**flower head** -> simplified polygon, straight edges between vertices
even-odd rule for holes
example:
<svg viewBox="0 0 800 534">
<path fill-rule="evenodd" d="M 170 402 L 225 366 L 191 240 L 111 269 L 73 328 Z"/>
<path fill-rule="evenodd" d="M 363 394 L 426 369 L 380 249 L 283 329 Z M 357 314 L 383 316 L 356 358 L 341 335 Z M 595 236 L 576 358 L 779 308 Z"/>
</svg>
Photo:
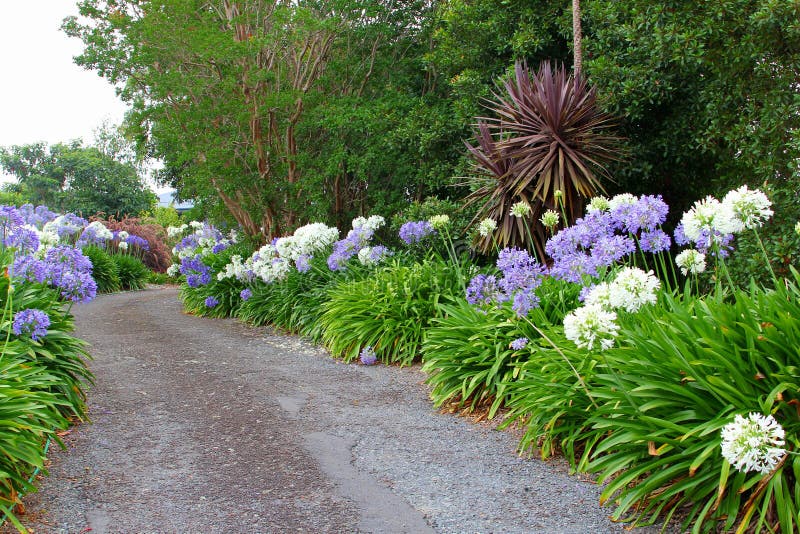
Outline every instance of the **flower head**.
<svg viewBox="0 0 800 534">
<path fill-rule="evenodd" d="M 610 207 L 610 203 L 609 199 L 603 196 L 597 196 L 590 199 L 589 203 L 586 208 L 587 213 L 598 212 L 604 212 L 609 211 Z"/>
<path fill-rule="evenodd" d="M 429 221 L 411 221 L 402 225 L 399 231 L 399 237 L 407 244 L 413 244 L 421 241 L 430 234 L 434 233 L 435 229 Z"/>
<path fill-rule="evenodd" d="M 705 271 L 706 267 L 705 254 L 695 249 L 686 249 L 678 254 L 675 258 L 675 261 L 684 276 L 690 274 L 697 274 Z"/>
<path fill-rule="evenodd" d="M 479 235 L 483 237 L 487 237 L 492 234 L 497 229 L 497 224 L 495 220 L 487 218 L 480 221 L 478 225 L 478 231 Z M 800 225 L 800 223 L 797 224 Z"/>
<path fill-rule="evenodd" d="M 619 327 L 615 322 L 617 317 L 615 312 L 610 311 L 599 305 L 595 304 L 580 307 L 568 314 L 564 319 L 564 333 L 567 338 L 575 343 L 577 347 L 592 350 L 597 347 L 601 350 L 606 350 L 612 347 L 614 343 L 614 338 L 618 335 Z"/>
<path fill-rule="evenodd" d="M 657 291 L 660 286 L 660 281 L 651 271 L 647 272 L 635 267 L 627 267 L 618 273 L 610 285 L 609 298 L 609 303 L 612 308 L 622 308 L 629 312 L 637 312 L 643 305 L 655 303 L 657 298 Z"/>
<path fill-rule="evenodd" d="M 511 215 L 515 217 L 520 218 L 527 216 L 531 210 L 529 204 L 523 201 L 520 201 L 514 204 L 513 204 L 510 210 Z"/>
<path fill-rule="evenodd" d="M 377 357 L 375 352 L 371 346 L 366 346 L 361 350 L 359 357 L 362 364 L 367 365 L 374 365 L 377 361 Z"/>
<path fill-rule="evenodd" d="M 219 304 L 219 300 L 215 297 L 214 296 L 210 296 L 205 299 L 204 303 L 207 308 L 212 308 L 218 305 Z"/>
<path fill-rule="evenodd" d="M 547 228 L 552 229 L 556 227 L 559 223 L 560 219 L 559 213 L 553 210 L 548 210 L 540 217 L 540 223 Z"/>
<path fill-rule="evenodd" d="M 243 301 L 247 301 L 252 295 L 252 291 L 248 288 L 244 288 L 240 293 L 240 297 Z"/>
<path fill-rule="evenodd" d="M 49 317 L 44 311 L 37 309 L 26 309 L 15 313 L 12 325 L 12 330 L 15 335 L 19 336 L 23 334 L 30 333 L 32 339 L 36 341 L 47 334 L 47 329 L 50 325 L 50 321 Z"/>
<path fill-rule="evenodd" d="M 521 350 L 525 348 L 529 341 L 529 339 L 525 337 L 521 337 L 512 341 L 509 345 L 510 348 L 514 350 Z"/>
<path fill-rule="evenodd" d="M 450 223 L 450 217 L 445 214 L 441 214 L 430 217 L 429 221 L 432 227 L 436 230 L 442 230 L 448 227 Z"/>
<path fill-rule="evenodd" d="M 784 430 L 773 416 L 756 413 L 751 413 L 746 417 L 737 414 L 734 421 L 724 426 L 721 432 L 722 440 L 721 448 L 723 457 L 736 469 L 743 472 L 755 471 L 764 474 L 771 473 L 786 453 L 784 448 Z"/>
<path fill-rule="evenodd" d="M 736 219 L 732 210 L 713 197 L 708 196 L 704 199 L 696 202 L 690 210 L 684 213 L 681 220 L 682 232 L 689 242 L 698 242 L 704 233 L 710 236 L 731 234 L 735 233 L 741 229 L 741 223 Z"/>
<path fill-rule="evenodd" d="M 759 227 L 774 214 L 771 208 L 771 203 L 767 196 L 760 190 L 751 190 L 745 185 L 738 189 L 728 192 L 722 201 L 722 205 L 733 213 L 735 219 L 742 225 L 742 229 L 753 229 Z"/>
</svg>

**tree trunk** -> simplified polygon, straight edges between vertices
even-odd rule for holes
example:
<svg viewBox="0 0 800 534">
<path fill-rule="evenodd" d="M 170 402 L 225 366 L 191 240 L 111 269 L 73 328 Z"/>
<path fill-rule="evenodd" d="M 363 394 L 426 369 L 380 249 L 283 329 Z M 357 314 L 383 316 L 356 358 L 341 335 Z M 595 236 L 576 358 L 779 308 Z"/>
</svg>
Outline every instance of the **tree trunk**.
<svg viewBox="0 0 800 534">
<path fill-rule="evenodd" d="M 582 33 L 580 15 L 580 0 L 572 0 L 573 30 L 573 42 L 574 64 L 574 73 L 576 78 L 581 75 L 582 67 Z"/>
</svg>

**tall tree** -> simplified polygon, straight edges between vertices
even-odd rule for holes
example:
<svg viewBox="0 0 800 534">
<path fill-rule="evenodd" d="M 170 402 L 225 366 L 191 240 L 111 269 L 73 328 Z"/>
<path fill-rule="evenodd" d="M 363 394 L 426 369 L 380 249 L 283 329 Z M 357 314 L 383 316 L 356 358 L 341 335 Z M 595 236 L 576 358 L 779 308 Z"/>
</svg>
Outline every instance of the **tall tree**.
<svg viewBox="0 0 800 534">
<path fill-rule="evenodd" d="M 582 62 L 583 58 L 582 49 L 582 34 L 581 17 L 580 0 L 572 0 L 572 16 L 573 42 L 574 72 L 576 76 L 580 76 L 582 69 Z"/>
</svg>

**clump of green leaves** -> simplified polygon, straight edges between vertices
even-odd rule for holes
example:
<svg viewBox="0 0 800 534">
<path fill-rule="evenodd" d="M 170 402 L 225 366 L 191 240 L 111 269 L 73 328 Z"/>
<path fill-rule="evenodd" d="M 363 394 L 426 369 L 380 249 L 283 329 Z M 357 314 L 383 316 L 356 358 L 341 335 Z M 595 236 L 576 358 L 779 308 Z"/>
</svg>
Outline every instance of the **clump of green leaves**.
<svg viewBox="0 0 800 534">
<path fill-rule="evenodd" d="M 338 284 L 328 291 L 328 301 L 322 304 L 323 313 L 319 321 L 323 332 L 322 340 L 334 356 L 342 357 L 347 362 L 355 360 L 364 346 L 371 346 L 382 362 L 409 365 L 419 358 L 424 333 L 433 319 L 442 315 L 440 305 L 451 300 L 463 291 L 459 268 L 442 260 L 431 259 L 410 265 L 403 265 L 397 260 L 375 272 L 373 276 L 362 280 Z"/>
<path fill-rule="evenodd" d="M 98 293 L 107 293 L 119 291 L 122 288 L 119 273 L 119 268 L 117 264 L 106 251 L 96 246 L 92 245 L 83 248 L 82 252 L 92 262 L 92 275 L 97 285 L 97 289 Z"/>
<path fill-rule="evenodd" d="M 112 261 L 116 264 L 119 275 L 120 286 L 124 290 L 139 290 L 144 289 L 149 280 L 151 271 L 137 257 L 126 254 L 115 254 L 111 256 Z"/>
</svg>

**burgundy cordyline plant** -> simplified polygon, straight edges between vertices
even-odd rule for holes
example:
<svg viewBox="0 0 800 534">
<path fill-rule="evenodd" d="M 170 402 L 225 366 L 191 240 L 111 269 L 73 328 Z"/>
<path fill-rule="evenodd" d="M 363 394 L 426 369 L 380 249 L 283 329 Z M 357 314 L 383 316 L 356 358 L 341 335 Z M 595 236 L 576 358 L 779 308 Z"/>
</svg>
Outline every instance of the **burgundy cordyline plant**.
<svg viewBox="0 0 800 534">
<path fill-rule="evenodd" d="M 570 225 L 581 213 L 585 200 L 603 191 L 600 179 L 609 175 L 605 165 L 620 158 L 619 138 L 609 132 L 615 121 L 598 107 L 596 89 L 589 86 L 584 78 L 571 76 L 563 66 L 554 68 L 545 61 L 532 77 L 526 63 L 516 62 L 515 75 L 502 83 L 502 88 L 486 105 L 496 116 L 478 119 L 477 146 L 467 145 L 481 178 L 481 186 L 468 197 L 468 203 L 482 203 L 472 225 L 488 218 L 498 222 L 494 235 L 478 235 L 475 244 L 477 249 L 485 253 L 494 248 L 519 247 L 535 252 L 539 259 L 544 259 L 544 244 L 548 234 L 540 219 L 545 211 L 553 210 L 564 215 L 564 225 Z M 531 210 L 523 217 L 514 217 L 510 211 L 512 206 L 521 202 L 529 206 Z"/>
</svg>

